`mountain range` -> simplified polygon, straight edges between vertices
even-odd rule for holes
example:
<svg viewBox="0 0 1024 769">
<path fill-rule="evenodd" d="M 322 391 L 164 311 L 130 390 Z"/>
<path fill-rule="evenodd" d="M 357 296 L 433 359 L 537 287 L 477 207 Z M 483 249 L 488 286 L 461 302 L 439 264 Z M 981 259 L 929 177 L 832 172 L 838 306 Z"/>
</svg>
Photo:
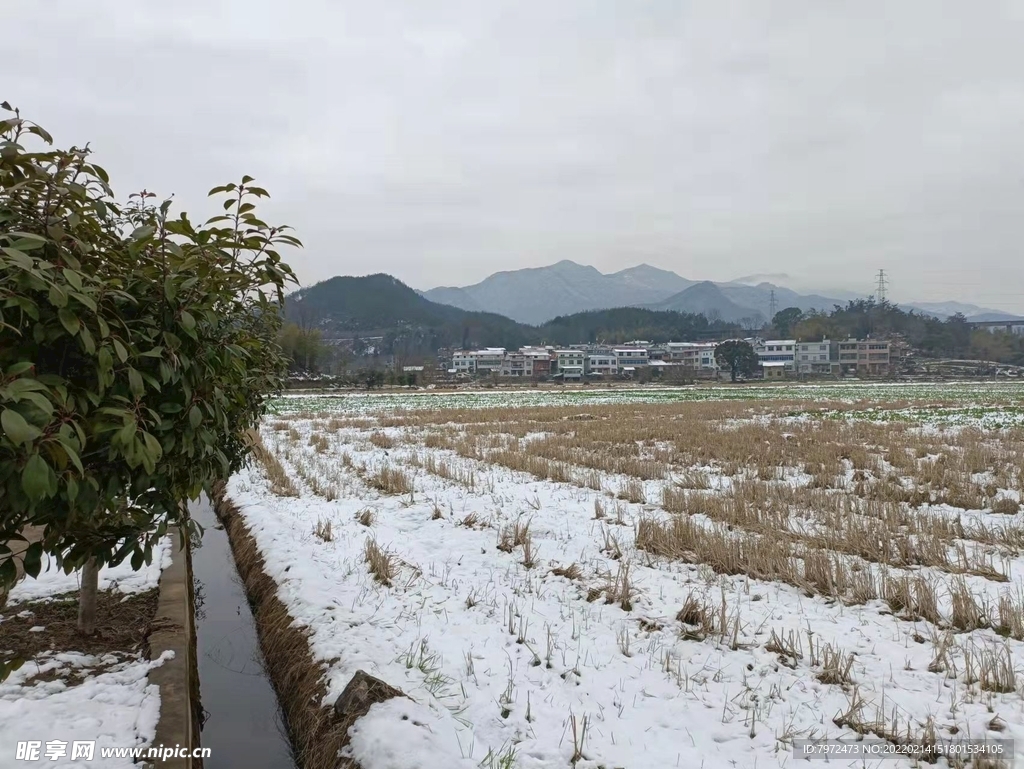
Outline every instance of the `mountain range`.
<svg viewBox="0 0 1024 769">
<path fill-rule="evenodd" d="M 390 275 L 378 274 L 363 277 L 339 276 L 293 292 L 286 298 L 285 309 L 288 319 L 304 327 L 320 329 L 326 339 L 365 338 L 382 337 L 386 348 L 401 354 L 423 354 L 444 347 L 500 346 L 514 349 L 525 344 L 569 344 L 584 341 L 622 341 L 628 339 L 693 339 L 730 331 L 725 324 L 712 322 L 702 315 L 637 308 L 620 308 L 563 315 L 541 326 L 526 325 L 496 313 L 466 310 L 431 301 Z"/>
<path fill-rule="evenodd" d="M 525 324 L 540 325 L 562 315 L 619 307 L 638 307 L 654 310 L 701 314 L 708 318 L 754 327 L 769 320 L 772 291 L 775 295 L 775 310 L 793 307 L 806 311 L 814 309 L 828 311 L 838 304 L 843 305 L 854 295 L 842 291 L 830 296 L 814 293 L 802 294 L 762 278 L 785 279 L 785 275 L 759 275 L 728 282 L 692 281 L 673 272 L 643 264 L 606 275 L 591 266 L 564 260 L 550 266 L 498 272 L 478 283 L 462 287 L 440 287 L 420 292 L 430 301 L 474 312 L 486 311 L 499 314 Z M 1018 317 L 1011 314 L 970 304 L 948 301 L 924 303 L 899 303 L 903 309 L 911 309 L 943 319 L 959 312 L 973 320 L 998 320 Z"/>
</svg>

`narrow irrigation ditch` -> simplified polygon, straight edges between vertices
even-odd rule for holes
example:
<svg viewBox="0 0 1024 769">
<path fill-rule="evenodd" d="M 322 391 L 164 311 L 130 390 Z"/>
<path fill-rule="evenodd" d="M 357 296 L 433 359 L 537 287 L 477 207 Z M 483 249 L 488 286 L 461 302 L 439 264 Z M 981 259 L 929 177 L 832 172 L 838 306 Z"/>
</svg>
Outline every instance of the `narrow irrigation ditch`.
<svg viewBox="0 0 1024 769">
<path fill-rule="evenodd" d="M 323 665 L 312 658 L 305 630 L 297 625 L 277 595 L 277 584 L 265 573 L 263 558 L 237 507 L 227 496 L 223 483 L 214 491 L 213 508 L 224 529 L 252 614 L 266 673 L 276 692 L 285 729 L 293 749 L 293 763 L 301 769 L 355 769 L 355 763 L 337 756 L 347 740 L 348 729 L 354 718 L 337 713 L 333 706 L 323 704 L 326 693 Z M 204 705 L 208 702 L 204 691 Z"/>
<path fill-rule="evenodd" d="M 264 661 L 256 618 L 251 610 L 245 587 L 237 572 L 227 532 L 218 522 L 210 502 L 204 498 L 192 506 L 191 515 L 205 529 L 201 540 L 192 544 L 192 572 L 196 601 L 196 635 L 198 666 L 203 718 L 201 745 L 211 751 L 203 769 L 285 769 L 296 765 L 276 692 L 269 677 L 270 669 Z"/>
</svg>

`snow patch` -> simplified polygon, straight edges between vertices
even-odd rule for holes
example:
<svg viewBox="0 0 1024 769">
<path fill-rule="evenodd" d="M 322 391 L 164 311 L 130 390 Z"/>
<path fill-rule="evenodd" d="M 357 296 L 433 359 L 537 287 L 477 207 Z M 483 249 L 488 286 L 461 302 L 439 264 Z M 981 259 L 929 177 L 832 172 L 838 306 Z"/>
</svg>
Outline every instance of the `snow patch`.
<svg viewBox="0 0 1024 769">
<path fill-rule="evenodd" d="M 133 571 L 129 559 L 116 566 L 101 568 L 99 576 L 99 591 L 110 589 L 127 595 L 145 592 L 157 587 L 161 572 L 171 564 L 171 537 L 166 537 L 155 546 L 151 563 L 142 567 L 139 571 Z M 37 578 L 26 577 L 14 586 L 9 595 L 9 603 L 13 604 L 50 598 L 79 590 L 80 584 L 79 571 L 66 574 L 50 559 Z"/>
<path fill-rule="evenodd" d="M 396 698 L 372 706 L 367 714 L 356 722 L 349 730 L 351 742 L 342 755 L 354 759 L 362 769 L 477 769 L 477 762 L 462 756 L 463 752 L 452 723 L 426 707 L 405 698 Z"/>
<path fill-rule="evenodd" d="M 19 766 L 24 762 L 14 762 L 15 747 L 19 741 L 32 740 L 42 741 L 57 740 L 68 742 L 95 739 L 97 760 L 102 747 L 147 747 L 155 737 L 160 705 L 159 688 L 148 683 L 148 672 L 173 657 L 173 652 L 167 652 L 155 661 L 133 660 L 118 662 L 110 654 L 100 658 L 71 651 L 28 662 L 0 686 L 0 767 Z M 81 683 L 69 686 L 62 678 L 32 684 L 32 679 L 43 673 L 87 671 L 100 665 L 111 665 L 103 671 L 86 677 Z M 128 769 L 135 766 L 131 758 L 109 758 L 103 760 L 104 769 Z M 45 762 L 50 767 L 78 767 L 82 762 L 65 759 Z"/>
</svg>

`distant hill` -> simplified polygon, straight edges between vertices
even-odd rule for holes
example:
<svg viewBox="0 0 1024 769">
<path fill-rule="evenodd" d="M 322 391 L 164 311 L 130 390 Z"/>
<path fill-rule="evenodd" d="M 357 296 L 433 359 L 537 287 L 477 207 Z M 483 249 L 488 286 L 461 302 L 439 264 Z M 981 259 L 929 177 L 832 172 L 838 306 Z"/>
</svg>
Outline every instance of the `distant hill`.
<svg viewBox="0 0 1024 769">
<path fill-rule="evenodd" d="M 499 272 L 474 285 L 462 287 L 441 287 L 422 292 L 427 299 L 467 310 L 496 312 L 524 323 L 541 324 L 559 315 L 618 307 L 642 307 L 704 313 L 709 317 L 733 320 L 759 317 L 769 321 L 773 291 L 777 311 L 788 307 L 829 312 L 836 306 L 865 296 L 840 290 L 823 293 L 800 293 L 780 284 L 791 281 L 785 273 L 770 273 L 751 275 L 729 282 L 692 281 L 673 272 L 643 264 L 606 275 L 592 267 L 565 260 L 551 266 Z M 1008 319 L 1015 316 L 987 308 L 952 301 L 924 303 L 899 303 L 902 307 L 915 309 L 942 319 L 959 312 L 970 318 Z M 698 292 L 682 297 L 678 295 L 698 285 L 704 285 Z M 710 286 L 716 286 L 721 292 L 711 291 Z"/>
<path fill-rule="evenodd" d="M 697 282 L 679 276 L 673 272 L 661 269 L 645 264 L 640 265 L 605 276 L 637 292 L 648 292 L 652 295 L 666 294 L 670 295 L 688 288 Z"/>
<path fill-rule="evenodd" d="M 620 343 L 632 340 L 643 340 L 659 343 L 670 341 L 691 341 L 709 337 L 740 333 L 740 328 L 729 323 L 709 321 L 704 315 L 669 311 L 658 311 L 640 308 L 615 308 L 579 313 L 555 318 L 538 329 L 541 338 L 548 344 L 563 345 L 585 342 L 606 343 Z"/>
<path fill-rule="evenodd" d="M 421 296 L 433 302 L 475 312 L 484 310 L 466 289 L 454 287 L 440 287 L 427 292 L 422 292 Z"/>
<path fill-rule="evenodd" d="M 970 320 L 981 321 L 1015 320 L 1023 315 L 1004 312 L 971 304 L 953 301 L 946 302 L 924 302 L 900 303 L 901 307 L 908 309 L 915 309 L 943 320 L 958 313 L 963 315 Z"/>
<path fill-rule="evenodd" d="M 738 305 L 749 308 L 753 308 L 763 312 L 765 319 L 769 320 L 772 292 L 774 291 L 777 311 L 790 307 L 796 307 L 804 311 L 814 310 L 829 311 L 837 304 L 846 304 L 841 299 L 813 294 L 800 294 L 790 289 L 770 283 L 764 282 L 754 286 L 727 284 L 718 284 L 725 296 Z"/>
<path fill-rule="evenodd" d="M 1024 315 L 1017 315 L 1001 312 L 985 312 L 970 316 L 966 319 L 975 322 L 1010 321 L 1024 321 Z"/>
<path fill-rule="evenodd" d="M 530 326 L 494 313 L 473 312 L 431 301 L 390 275 L 378 274 L 364 277 L 336 277 L 292 293 L 286 298 L 285 311 L 289 319 L 304 326 L 320 328 L 325 338 L 353 338 L 371 334 L 384 336 L 383 351 L 423 355 L 443 347 L 476 347 L 495 346 L 514 348 L 529 344 L 567 345 L 583 341 L 621 342 L 639 338 L 657 342 L 691 339 L 732 329 L 727 323 L 711 323 L 702 315 L 634 308 L 621 308 L 564 315 L 539 326 Z"/>
<path fill-rule="evenodd" d="M 285 310 L 289 319 L 321 329 L 327 337 L 357 336 L 361 333 L 382 331 L 414 340 L 417 348 L 435 349 L 446 346 L 497 346 L 516 347 L 531 342 L 535 331 L 495 313 L 472 312 L 429 301 L 394 277 L 383 273 L 362 277 L 341 276 L 333 278 L 295 292 L 286 298 Z"/>
<path fill-rule="evenodd" d="M 707 317 L 735 321 L 742 318 L 767 320 L 771 303 L 771 292 L 775 290 L 777 310 L 794 305 L 804 310 L 814 309 L 829 310 L 843 300 L 815 295 L 802 295 L 789 289 L 763 281 L 751 286 L 750 281 L 758 276 L 727 283 L 689 280 L 673 272 L 643 264 L 605 275 L 593 267 L 564 260 L 546 267 L 497 272 L 479 283 L 464 287 L 441 287 L 421 292 L 422 296 L 432 301 L 472 311 L 486 310 L 499 313 L 523 323 L 539 325 L 559 315 L 621 307 L 633 307 L 701 313 Z M 680 295 L 698 286 L 703 286 L 690 294 Z"/>
<path fill-rule="evenodd" d="M 641 265 L 610 275 L 603 274 L 593 267 L 564 260 L 550 266 L 495 273 L 479 283 L 461 288 L 441 287 L 422 292 L 423 297 L 432 301 L 451 304 L 462 309 L 475 310 L 486 308 L 523 323 L 538 325 L 559 315 L 598 309 L 649 304 L 666 298 L 693 283 L 673 273 L 645 265 Z"/>
<path fill-rule="evenodd" d="M 778 309 L 793 306 L 830 311 L 837 301 L 814 295 L 802 295 L 767 283 L 751 286 L 698 282 L 644 307 L 623 307 L 577 312 L 560 311 L 540 325 L 520 323 L 498 313 L 464 309 L 432 301 L 390 275 L 379 274 L 363 277 L 339 276 L 296 291 L 285 299 L 286 316 L 303 326 L 319 328 L 327 339 L 382 336 L 381 352 L 425 356 L 440 348 L 499 346 L 513 349 L 528 344 L 566 345 L 582 342 L 619 343 L 639 338 L 655 342 L 680 341 L 721 336 L 760 326 L 769 314 L 757 307 L 774 289 Z M 605 285 L 608 279 L 633 283 L 633 297 L 651 293 L 653 281 L 675 286 L 690 283 L 683 278 L 674 281 L 645 265 L 613 275 L 604 275 L 593 269 L 565 262 L 558 269 L 540 270 L 568 296 L 577 296 L 577 307 L 583 292 L 570 293 L 574 278 Z M 887 305 L 899 320 L 931 331 L 920 337 L 925 348 L 942 335 L 924 321 L 936 323 L 937 309 L 984 310 L 972 305 L 943 302 L 941 308 L 931 304 L 932 312 L 914 310 L 920 315 L 900 315 L 894 305 Z M 851 314 L 847 307 L 838 317 L 855 319 L 854 325 L 840 323 L 828 333 L 865 334 L 889 331 L 885 326 L 872 326 L 874 316 L 867 311 Z M 1010 319 L 1013 315 L 994 313 L 971 313 L 975 319 Z M 432 292 L 428 294 L 460 298 L 468 303 L 464 289 L 447 289 L 448 294 Z M 556 311 L 568 305 L 552 298 Z M 555 274 L 561 273 L 565 281 L 555 282 Z"/>
<path fill-rule="evenodd" d="M 691 286 L 667 299 L 654 305 L 650 305 L 648 309 L 699 314 L 711 320 L 720 320 L 737 324 L 747 319 L 749 326 L 761 325 L 765 320 L 766 313 L 762 313 L 747 306 L 743 306 L 731 300 L 726 294 L 723 288 L 710 281 L 704 281 Z"/>
</svg>

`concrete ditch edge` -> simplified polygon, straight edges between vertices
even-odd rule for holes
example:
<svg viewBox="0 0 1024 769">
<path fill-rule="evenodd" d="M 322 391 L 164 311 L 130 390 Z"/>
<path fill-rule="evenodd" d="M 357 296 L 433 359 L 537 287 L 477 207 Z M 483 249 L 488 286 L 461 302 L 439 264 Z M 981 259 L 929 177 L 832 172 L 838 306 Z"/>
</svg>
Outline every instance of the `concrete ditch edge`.
<svg viewBox="0 0 1024 769">
<path fill-rule="evenodd" d="M 297 624 L 277 595 L 277 584 L 265 573 L 263 559 L 239 509 L 226 493 L 226 483 L 215 486 L 212 500 L 217 517 L 224 525 L 236 566 L 250 604 L 267 673 L 276 693 L 292 748 L 296 766 L 300 769 L 359 769 L 353 760 L 338 756 L 346 742 L 349 723 L 335 712 L 334 707 L 321 704 L 326 694 L 323 678 L 325 670 L 324 664 L 315 660 L 309 647 L 308 630 Z"/>
<path fill-rule="evenodd" d="M 200 744 L 201 713 L 196 645 L 195 606 L 190 543 L 175 532 L 171 565 L 161 574 L 157 609 L 148 639 L 151 660 L 158 658 L 166 651 L 173 651 L 174 657 L 149 672 L 149 681 L 160 688 L 160 714 L 152 747 L 198 748 Z M 158 765 L 167 769 L 202 769 L 202 759 L 189 758 L 169 758 Z"/>
</svg>

